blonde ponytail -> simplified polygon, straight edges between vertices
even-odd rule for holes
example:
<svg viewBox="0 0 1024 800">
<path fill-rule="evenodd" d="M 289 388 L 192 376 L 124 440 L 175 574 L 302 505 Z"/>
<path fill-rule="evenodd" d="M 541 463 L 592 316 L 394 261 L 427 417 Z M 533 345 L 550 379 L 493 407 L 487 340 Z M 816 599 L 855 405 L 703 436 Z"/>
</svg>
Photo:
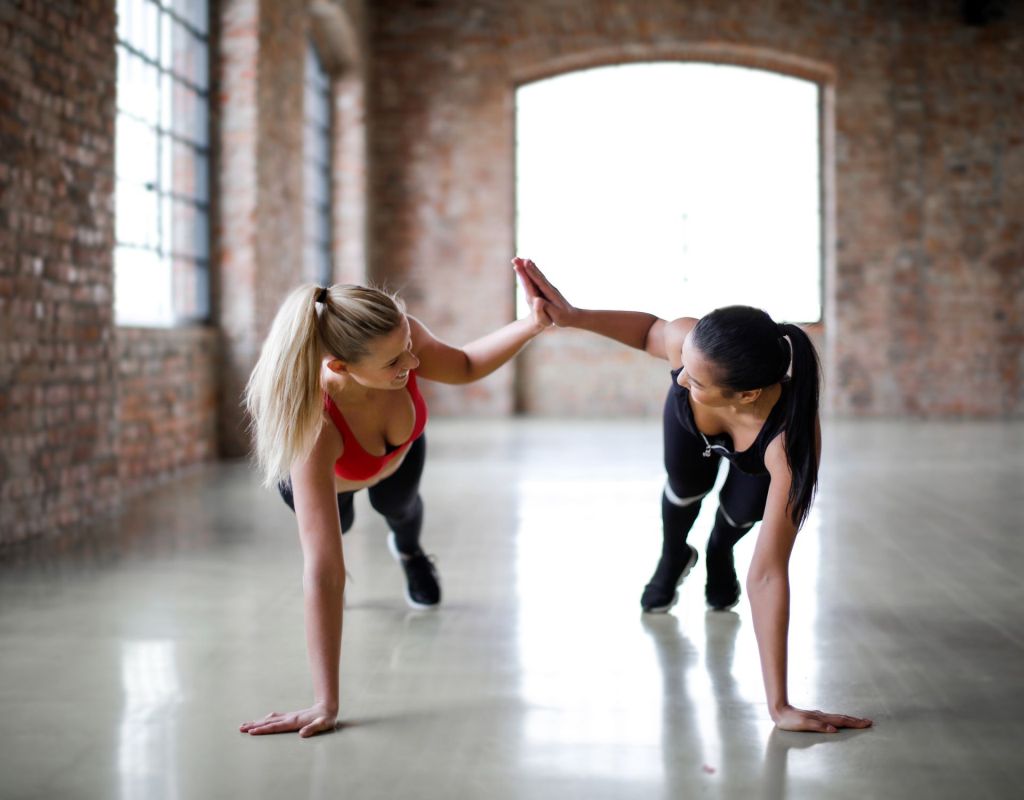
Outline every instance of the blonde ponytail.
<svg viewBox="0 0 1024 800">
<path fill-rule="evenodd" d="M 311 283 L 294 290 L 284 301 L 275 317 L 245 391 L 244 402 L 252 421 L 256 458 L 266 486 L 272 486 L 287 477 L 293 463 L 308 456 L 322 425 L 323 391 L 320 372 L 323 357 L 329 355 L 350 363 L 356 363 L 368 353 L 370 340 L 391 332 L 402 323 L 403 310 L 397 298 L 375 289 L 351 285 L 337 285 L 326 290 Z"/>
</svg>

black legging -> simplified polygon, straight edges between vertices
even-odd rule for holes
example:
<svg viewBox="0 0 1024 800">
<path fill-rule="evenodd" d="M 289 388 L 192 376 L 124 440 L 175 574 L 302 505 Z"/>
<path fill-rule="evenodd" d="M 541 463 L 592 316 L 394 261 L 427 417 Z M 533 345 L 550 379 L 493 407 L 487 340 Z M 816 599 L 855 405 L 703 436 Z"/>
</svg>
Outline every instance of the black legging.
<svg viewBox="0 0 1024 800">
<path fill-rule="evenodd" d="M 686 430 L 678 420 L 674 399 L 670 392 L 663 413 L 664 459 L 668 479 L 662 495 L 663 553 L 673 559 L 683 559 L 688 552 L 685 545 L 688 533 L 698 515 L 703 499 L 713 488 L 718 472 L 721 456 L 714 452 L 708 457 L 704 457 L 705 443 L 698 437 Z M 719 494 L 719 507 L 708 546 L 709 552 L 732 547 L 764 514 L 770 480 L 770 475 L 749 475 L 730 464 L 727 478 Z"/>
<path fill-rule="evenodd" d="M 419 542 L 423 516 L 423 503 L 419 493 L 419 485 L 425 463 L 426 451 L 426 437 L 424 433 L 415 440 L 408 450 L 400 467 L 392 475 L 367 489 L 371 506 L 382 515 L 395 535 L 395 544 L 398 550 L 405 554 L 419 553 Z M 355 491 L 337 493 L 337 500 L 342 533 L 350 530 L 354 522 L 355 515 L 353 499 Z M 294 510 L 294 501 L 290 479 L 278 485 L 279 492 L 288 506 Z"/>
</svg>

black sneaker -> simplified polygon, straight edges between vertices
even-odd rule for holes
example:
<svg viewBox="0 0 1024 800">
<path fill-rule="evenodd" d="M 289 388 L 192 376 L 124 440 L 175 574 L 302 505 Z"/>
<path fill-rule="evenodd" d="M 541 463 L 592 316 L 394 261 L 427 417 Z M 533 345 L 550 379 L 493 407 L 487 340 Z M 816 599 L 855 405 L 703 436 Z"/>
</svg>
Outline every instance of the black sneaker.
<svg viewBox="0 0 1024 800">
<path fill-rule="evenodd" d="M 431 559 L 420 550 L 414 554 L 405 554 L 398 551 L 393 533 L 388 535 L 388 547 L 393 556 L 402 566 L 406 579 L 406 599 L 409 606 L 416 609 L 434 609 L 440 604 L 441 592 L 437 572 Z"/>
<path fill-rule="evenodd" d="M 713 610 L 722 611 L 729 610 L 736 606 L 739 601 L 741 592 L 735 569 L 732 548 L 724 548 L 720 550 L 708 549 L 706 554 L 707 578 L 705 589 L 705 595 L 708 606 Z"/>
<path fill-rule="evenodd" d="M 641 604 L 644 611 L 650 613 L 666 613 L 678 600 L 677 588 L 698 560 L 698 551 L 688 544 L 689 557 L 681 563 L 669 559 L 663 554 L 651 579 L 645 587 L 641 600 Z"/>
</svg>

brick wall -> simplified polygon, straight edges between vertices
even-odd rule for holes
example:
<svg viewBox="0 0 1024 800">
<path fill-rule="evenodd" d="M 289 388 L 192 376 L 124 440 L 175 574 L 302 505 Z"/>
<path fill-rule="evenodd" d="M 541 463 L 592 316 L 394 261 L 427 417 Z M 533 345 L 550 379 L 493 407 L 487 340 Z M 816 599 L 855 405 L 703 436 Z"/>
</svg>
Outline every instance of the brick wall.
<svg viewBox="0 0 1024 800">
<path fill-rule="evenodd" d="M 217 91 L 212 104 L 212 121 L 215 128 L 214 189 L 216 200 L 212 225 L 214 261 L 212 302 L 213 316 L 223 335 L 221 372 L 222 400 L 220 407 L 219 448 L 224 454 L 241 455 L 247 448 L 244 425 L 238 412 L 239 400 L 249 371 L 258 353 L 255 295 L 257 283 L 256 232 L 258 225 L 257 157 L 258 125 L 257 83 L 259 63 L 259 0 L 224 0 L 216 6 L 215 17 L 219 34 L 219 52 L 213 61 Z"/>
<path fill-rule="evenodd" d="M 180 474 L 184 469 L 217 457 L 217 412 L 219 334 L 214 328 L 196 327 L 169 329 L 118 328 L 116 337 L 118 361 L 118 475 L 122 492 L 136 492 Z"/>
<path fill-rule="evenodd" d="M 0 5 L 0 544 L 23 540 L 43 532 L 66 529 L 80 521 L 112 510 L 117 505 L 116 362 L 112 303 L 113 185 L 113 148 L 116 68 L 114 4 L 97 0 L 90 2 L 5 2 Z"/>
<path fill-rule="evenodd" d="M 865 414 L 911 414 L 919 417 L 1024 415 L 1024 109 L 1024 9 L 1016 4 L 1011 18 L 978 30 L 961 24 L 954 5 L 923 17 L 906 10 L 871 47 L 848 47 L 837 104 L 838 261 L 832 296 L 836 312 L 834 405 L 841 411 Z M 873 33 L 865 20 L 852 31 Z"/>
<path fill-rule="evenodd" d="M 761 3 L 655 0 L 643 3 L 545 0 L 511 3 L 382 1 L 371 6 L 371 50 L 374 56 L 370 121 L 371 272 L 403 292 L 411 306 L 442 338 L 462 342 L 511 319 L 513 286 L 507 263 L 514 243 L 513 100 L 516 83 L 580 68 L 629 61 L 694 58 L 770 68 L 827 81 L 832 126 L 826 142 L 832 157 L 827 236 L 834 245 L 826 271 L 827 405 L 842 414 L 999 417 L 1024 415 L 1024 226 L 1024 97 L 1024 8 L 1009 3 L 1007 18 L 977 29 L 960 20 L 958 3 L 845 4 L 783 0 Z M 532 345 L 519 366 L 525 380 L 518 393 L 524 410 L 558 414 L 649 408 L 650 361 L 641 354 L 618 355 L 616 347 L 551 336 Z M 469 390 L 431 387 L 430 399 L 438 413 L 505 414 L 513 407 L 513 370 L 507 369 Z M 622 383 L 602 406 L 609 379 Z"/>
<path fill-rule="evenodd" d="M 113 244 L 114 141 L 116 102 L 115 3 L 99 0 L 94 2 L 0 3 L 0 547 L 42 536 L 58 536 L 80 529 L 117 510 L 125 496 L 214 456 L 218 332 L 211 329 L 144 330 L 116 328 L 113 316 Z"/>
<path fill-rule="evenodd" d="M 222 0 L 214 5 L 216 171 L 214 310 L 218 329 L 117 330 L 112 317 L 113 155 L 116 89 L 114 0 L 0 2 L 0 545 L 73 528 L 116 509 L 122 497 L 213 455 L 215 436 L 226 454 L 247 451 L 239 395 L 277 304 L 301 274 L 301 79 L 306 39 L 322 22 L 345 39 L 336 59 L 337 276 L 345 280 L 375 279 L 398 289 L 439 336 L 460 343 L 496 328 L 513 314 L 513 103 L 516 83 L 572 69 L 653 58 L 699 58 L 780 69 L 825 80 L 829 108 L 828 235 L 834 246 L 827 270 L 826 324 L 830 405 L 839 412 L 859 415 L 1022 416 L 1024 407 L 1024 9 L 1008 6 L 1007 18 L 977 29 L 962 23 L 956 3 L 844 4 L 782 0 L 760 4 L 533 0 L 524 3 L 312 0 Z M 594 338 L 571 333 L 543 337 L 521 359 L 518 390 L 511 367 L 472 387 L 431 389 L 436 413 L 658 413 L 664 377 L 655 361 Z"/>
<path fill-rule="evenodd" d="M 240 396 L 276 310 L 290 289 L 307 280 L 303 270 L 303 87 L 306 47 L 317 23 L 306 0 L 222 0 L 217 9 L 223 45 L 219 71 L 220 90 L 213 110 L 221 133 L 217 174 L 220 209 L 214 231 L 219 277 L 214 307 L 216 320 L 224 335 L 220 416 L 220 448 L 223 455 L 238 456 L 249 451 L 246 421 L 239 408 Z M 364 12 L 362 2 L 314 2 L 328 19 L 350 27 L 351 39 L 338 46 L 348 51 L 330 63 L 337 82 L 335 162 L 336 218 L 336 275 L 349 281 L 364 279 L 365 161 L 364 80 L 363 71 Z M 326 43 L 331 44 L 332 30 L 326 30 Z"/>
</svg>

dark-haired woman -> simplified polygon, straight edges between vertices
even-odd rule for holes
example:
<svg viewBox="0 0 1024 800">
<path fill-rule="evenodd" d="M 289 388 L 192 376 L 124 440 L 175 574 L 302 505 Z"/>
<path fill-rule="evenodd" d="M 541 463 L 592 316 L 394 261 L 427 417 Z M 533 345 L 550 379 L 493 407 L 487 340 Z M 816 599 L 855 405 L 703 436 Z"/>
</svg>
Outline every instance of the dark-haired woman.
<svg viewBox="0 0 1024 800">
<path fill-rule="evenodd" d="M 739 601 L 740 589 L 733 562 L 733 546 L 757 522 L 763 520 L 746 583 L 753 616 L 769 710 L 778 728 L 831 733 L 842 727 L 870 727 L 871 720 L 795 708 L 789 703 L 787 689 L 787 638 L 789 615 L 788 563 L 795 537 L 808 512 L 816 489 L 820 448 L 818 358 L 806 333 L 795 325 L 775 323 L 764 311 L 742 305 L 719 309 L 700 319 L 684 318 L 668 321 L 640 312 L 583 310 L 571 306 L 530 260 L 515 259 L 514 264 L 533 305 L 540 298 L 543 313 L 559 326 L 591 331 L 670 361 L 672 382 L 664 408 L 664 457 L 668 478 L 662 495 L 663 545 L 658 564 L 640 599 L 644 612 L 665 613 L 677 600 L 677 587 L 697 562 L 698 551 L 686 542 L 704 497 L 713 489 L 721 457 L 730 461 L 707 551 L 706 601 L 714 609 L 729 609 Z"/>
</svg>

